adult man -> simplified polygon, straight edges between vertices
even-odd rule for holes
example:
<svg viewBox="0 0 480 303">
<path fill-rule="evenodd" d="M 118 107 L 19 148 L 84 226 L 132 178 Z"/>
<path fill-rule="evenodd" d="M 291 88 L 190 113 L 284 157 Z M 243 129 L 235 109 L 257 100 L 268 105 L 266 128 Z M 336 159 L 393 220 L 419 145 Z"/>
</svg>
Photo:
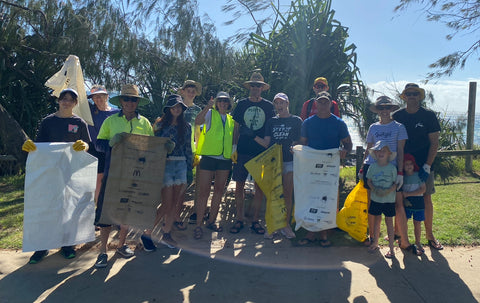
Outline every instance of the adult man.
<svg viewBox="0 0 480 303">
<path fill-rule="evenodd" d="M 315 93 L 315 97 L 308 100 L 303 104 L 300 117 L 305 120 L 309 117 L 317 114 L 317 108 L 315 100 L 318 94 L 323 91 L 328 92 L 329 88 L 327 79 L 324 77 L 319 77 L 314 80 L 313 89 Z M 332 100 L 332 105 L 330 109 L 332 113 L 338 117 L 340 116 L 339 108 L 337 102 Z"/>
<path fill-rule="evenodd" d="M 327 91 L 320 92 L 315 100 L 317 111 L 316 115 L 310 117 L 303 122 L 301 130 L 300 144 L 305 145 L 320 150 L 324 150 L 334 148 L 339 148 L 342 144 L 343 146 L 340 152 L 340 158 L 342 159 L 346 157 L 347 153 L 352 150 L 352 143 L 347 126 L 343 120 L 332 114 L 330 110 L 332 103 L 330 95 Z M 299 245 L 306 245 L 312 243 L 316 240 L 316 236 L 314 232 L 309 231 L 305 237 L 298 242 Z M 327 238 L 327 230 L 319 231 L 321 246 L 326 247 L 330 246 L 331 242 Z"/>
<path fill-rule="evenodd" d="M 93 103 L 89 103 L 91 113 L 94 124 L 94 126 L 88 125 L 88 128 L 92 141 L 89 148 L 89 153 L 98 159 L 97 178 L 97 183 L 95 195 L 95 200 L 97 202 L 105 167 L 105 153 L 97 151 L 95 148 L 98 134 L 105 119 L 114 114 L 119 112 L 119 109 L 111 107 L 108 102 L 109 96 L 106 88 L 102 85 L 93 85 L 87 98 L 92 99 Z"/>
<path fill-rule="evenodd" d="M 408 137 L 405 146 L 405 154 L 412 154 L 415 158 L 417 163 L 421 168 L 419 174 L 426 184 L 426 191 L 424 195 L 425 207 L 425 219 L 424 223 L 426 231 L 426 236 L 430 247 L 439 250 L 444 248 L 434 237 L 432 228 L 433 224 L 433 207 L 431 195 L 435 192 L 434 183 L 434 177 L 432 165 L 435 159 L 437 153 L 439 142 L 439 135 L 441 128 L 437 118 L 434 112 L 421 106 L 421 102 L 425 97 L 425 91 L 416 84 L 412 83 L 408 83 L 399 97 L 406 102 L 406 108 L 399 110 L 393 114 L 393 118 L 404 125 L 407 131 Z M 406 236 L 405 227 L 406 229 L 406 222 L 402 222 L 401 231 L 402 236 Z M 408 243 L 408 239 L 401 239 L 401 244 Z"/>
<path fill-rule="evenodd" d="M 239 101 L 232 115 L 235 121 L 234 134 L 234 150 L 237 145 L 237 150 L 232 155 L 232 159 L 234 163 L 232 179 L 236 182 L 235 198 L 236 204 L 236 222 L 230 229 L 230 233 L 238 233 L 243 228 L 244 214 L 244 188 L 248 172 L 244 166 L 244 164 L 265 150 L 265 148 L 253 140 L 257 136 L 263 138 L 265 134 L 265 129 L 266 121 L 274 116 L 274 111 L 273 104 L 269 101 L 261 97 L 261 93 L 269 89 L 270 85 L 264 82 L 263 76 L 259 72 L 254 72 L 251 76 L 250 81 L 244 82 L 244 87 L 250 91 L 249 97 Z M 255 182 L 255 193 L 253 201 L 254 213 L 251 229 L 258 234 L 264 234 L 265 230 L 260 224 L 258 219 L 261 203 L 263 199 L 263 193 Z"/>
<path fill-rule="evenodd" d="M 104 200 L 110 198 L 105 196 L 106 185 L 108 178 L 112 148 L 123 140 L 125 133 L 139 134 L 153 136 L 153 129 L 148 119 L 140 115 L 137 110 L 138 106 L 142 106 L 150 103 L 149 99 L 140 96 L 138 86 L 131 84 L 126 84 L 122 86 L 120 95 L 114 97 L 109 101 L 113 104 L 121 107 L 121 111 L 107 118 L 102 125 L 99 132 L 95 146 L 97 150 L 106 154 L 106 163 L 101 187 L 97 203 L 95 224 L 100 227 L 100 238 L 101 242 L 100 249 L 100 253 L 95 264 L 95 268 L 102 268 L 107 266 L 107 244 L 112 227 L 111 225 L 101 224 L 101 219 L 103 204 Z M 129 226 L 121 224 L 120 228 L 117 252 L 126 259 L 131 257 L 135 254 L 125 243 L 129 228 Z M 151 239 L 141 236 L 145 251 L 153 251 L 155 247 Z"/>
</svg>

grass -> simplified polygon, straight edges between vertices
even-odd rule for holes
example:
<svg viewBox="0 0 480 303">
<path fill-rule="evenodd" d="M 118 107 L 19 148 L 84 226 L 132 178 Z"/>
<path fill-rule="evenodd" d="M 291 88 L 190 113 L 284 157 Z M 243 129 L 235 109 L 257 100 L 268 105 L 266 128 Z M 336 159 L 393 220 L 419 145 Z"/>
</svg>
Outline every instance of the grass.
<svg viewBox="0 0 480 303">
<path fill-rule="evenodd" d="M 448 183 L 436 182 L 436 192 L 433 196 L 434 210 L 434 234 L 440 242 L 446 245 L 480 245 L 480 179 L 477 174 L 471 175 L 463 174 L 462 176 L 449 179 Z M 23 217 L 23 197 L 24 175 L 0 177 L 0 231 L 0 249 L 21 249 L 22 245 Z M 340 174 L 342 187 L 340 194 L 340 207 L 342 207 L 346 197 L 355 185 L 355 167 L 347 167 L 342 169 Z M 343 232 L 336 232 L 331 234 L 331 239 L 337 246 L 362 245 Z M 414 239 L 412 222 L 408 224 L 410 240 Z M 476 171 L 480 171 L 480 160 L 474 160 L 473 166 Z M 382 223 L 381 234 L 386 235 L 385 223 Z M 426 243 L 424 230 L 422 225 L 422 242 Z M 387 245 L 382 237 L 380 244 Z M 303 234 L 296 235 L 301 238 Z"/>
</svg>

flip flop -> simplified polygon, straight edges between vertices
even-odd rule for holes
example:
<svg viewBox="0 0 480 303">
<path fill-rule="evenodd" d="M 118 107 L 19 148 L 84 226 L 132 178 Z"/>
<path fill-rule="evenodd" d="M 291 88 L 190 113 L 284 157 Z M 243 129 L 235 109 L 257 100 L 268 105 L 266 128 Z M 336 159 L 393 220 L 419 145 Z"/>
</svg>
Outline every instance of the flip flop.
<svg viewBox="0 0 480 303">
<path fill-rule="evenodd" d="M 183 222 L 179 221 L 175 221 L 174 224 L 175 227 L 180 231 L 186 230 L 187 228 L 187 227 Z"/>
<path fill-rule="evenodd" d="M 319 240 L 320 244 L 321 247 L 326 248 L 331 246 L 333 244 L 327 239 L 323 239 L 325 240 Z"/>
<path fill-rule="evenodd" d="M 417 255 L 417 248 L 415 244 L 412 244 L 406 248 L 400 248 L 406 251 L 410 251 L 415 255 Z"/>
<path fill-rule="evenodd" d="M 390 251 L 388 252 L 384 255 L 386 257 L 384 258 L 392 259 L 396 256 L 395 255 L 393 252 Z"/>
<path fill-rule="evenodd" d="M 423 255 L 425 252 L 425 250 L 421 247 L 417 246 L 417 251 L 416 255 L 419 256 Z"/>
<path fill-rule="evenodd" d="M 379 246 L 374 246 L 376 247 L 369 247 L 368 249 L 368 253 L 373 254 L 375 253 L 379 250 Z"/>
<path fill-rule="evenodd" d="M 439 240 L 428 240 L 428 245 L 432 248 L 436 249 L 437 250 L 443 250 L 443 246 L 437 241 Z"/>
<path fill-rule="evenodd" d="M 309 238 L 304 237 L 304 238 L 300 239 L 302 240 L 297 241 L 297 245 L 300 246 L 311 246 L 316 241 Z"/>
</svg>

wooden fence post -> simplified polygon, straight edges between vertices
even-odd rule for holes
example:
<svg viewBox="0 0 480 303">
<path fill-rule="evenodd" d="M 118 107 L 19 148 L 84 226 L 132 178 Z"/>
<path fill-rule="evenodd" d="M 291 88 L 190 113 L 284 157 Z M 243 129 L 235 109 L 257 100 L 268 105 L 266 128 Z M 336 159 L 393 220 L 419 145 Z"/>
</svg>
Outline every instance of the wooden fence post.
<svg viewBox="0 0 480 303">
<path fill-rule="evenodd" d="M 363 163 L 364 151 L 365 151 L 363 147 L 361 146 L 356 146 L 356 173 L 355 177 L 356 179 L 356 183 L 360 182 L 359 181 L 358 177 L 358 173 Z"/>
<path fill-rule="evenodd" d="M 466 149 L 473 149 L 474 138 L 475 118 L 475 112 L 476 92 L 477 82 L 469 82 L 469 100 L 468 109 L 467 128 L 467 132 Z M 465 159 L 465 171 L 471 173 L 472 171 L 472 156 L 468 155 Z"/>
</svg>

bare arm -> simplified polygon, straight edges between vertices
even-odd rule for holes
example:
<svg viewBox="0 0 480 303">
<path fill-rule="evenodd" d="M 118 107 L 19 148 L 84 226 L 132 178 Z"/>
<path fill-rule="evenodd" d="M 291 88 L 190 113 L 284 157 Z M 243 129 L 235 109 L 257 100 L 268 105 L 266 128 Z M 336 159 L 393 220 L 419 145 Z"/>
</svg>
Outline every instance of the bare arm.
<svg viewBox="0 0 480 303">
<path fill-rule="evenodd" d="M 398 140 L 397 147 L 397 170 L 399 173 L 403 173 L 403 169 L 404 153 L 404 148 L 406 140 Z"/>
<path fill-rule="evenodd" d="M 427 164 L 431 166 L 434 161 L 437 154 L 439 143 L 439 132 L 435 132 L 433 133 L 429 133 L 428 136 L 430 143 L 430 145 L 427 158 L 426 163 Z"/>
<path fill-rule="evenodd" d="M 340 158 L 343 159 L 347 156 L 346 155 L 352 151 L 353 144 L 350 136 L 347 137 L 341 140 L 341 142 L 343 146 L 342 150 L 340 152 Z"/>
<path fill-rule="evenodd" d="M 213 109 L 214 102 L 213 97 L 212 97 L 204 108 L 199 113 L 195 119 L 195 125 L 201 125 L 205 123 L 205 117 L 208 112 L 212 107 Z"/>
<path fill-rule="evenodd" d="M 271 140 L 271 138 L 270 136 L 266 136 L 263 138 L 259 138 L 261 137 L 257 136 L 254 138 L 254 142 L 255 141 L 259 144 L 265 148 L 268 148 L 270 144 Z"/>
</svg>

